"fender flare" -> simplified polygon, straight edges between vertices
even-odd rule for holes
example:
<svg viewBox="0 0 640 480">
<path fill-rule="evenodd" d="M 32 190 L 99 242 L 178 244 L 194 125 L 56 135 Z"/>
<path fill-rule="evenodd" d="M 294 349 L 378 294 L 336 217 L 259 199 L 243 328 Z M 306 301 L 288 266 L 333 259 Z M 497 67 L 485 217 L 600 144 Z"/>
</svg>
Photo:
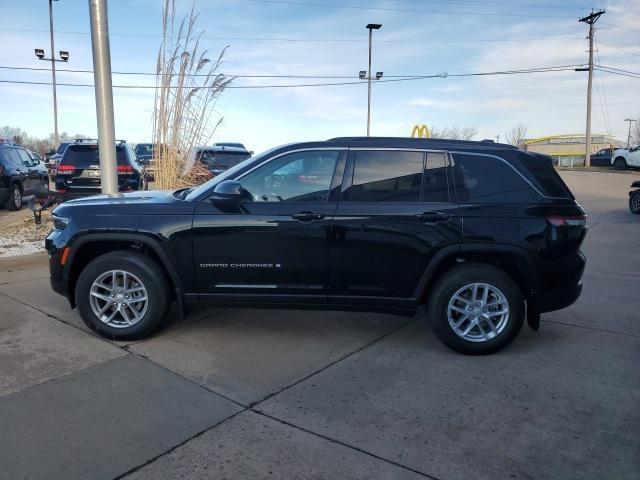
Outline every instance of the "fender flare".
<svg viewBox="0 0 640 480">
<path fill-rule="evenodd" d="M 539 285 L 539 272 L 531 256 L 524 248 L 513 245 L 496 243 L 486 244 L 471 244 L 464 244 L 450 245 L 439 250 L 433 257 L 427 266 L 414 291 L 414 297 L 419 299 L 423 297 L 432 283 L 435 275 L 439 267 L 448 259 L 454 256 L 464 257 L 465 253 L 503 253 L 511 255 L 524 262 L 527 268 L 527 272 L 529 277 L 529 287 L 527 292 L 523 292 L 526 296 Z"/>
<path fill-rule="evenodd" d="M 89 243 L 95 242 L 114 241 L 122 241 L 142 244 L 152 249 L 159 259 L 162 265 L 168 273 L 171 281 L 173 285 L 177 300 L 180 306 L 180 311 L 184 310 L 183 288 L 182 282 L 175 269 L 166 252 L 161 246 L 161 242 L 154 234 L 147 233 L 100 232 L 102 233 L 85 233 L 72 239 L 68 244 L 71 248 L 68 260 L 64 266 L 63 277 L 68 285 L 69 273 L 75 257 L 80 247 Z"/>
</svg>

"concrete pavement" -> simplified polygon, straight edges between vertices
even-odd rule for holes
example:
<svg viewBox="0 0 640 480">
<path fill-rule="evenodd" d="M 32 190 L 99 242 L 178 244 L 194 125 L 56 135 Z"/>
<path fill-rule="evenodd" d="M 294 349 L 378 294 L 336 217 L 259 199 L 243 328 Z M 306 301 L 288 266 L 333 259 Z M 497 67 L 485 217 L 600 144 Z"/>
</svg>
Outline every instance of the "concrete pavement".
<svg viewBox="0 0 640 480">
<path fill-rule="evenodd" d="M 640 354 L 640 294 L 640 250 L 637 246 L 640 218 L 627 212 L 627 190 L 634 176 L 613 173 L 561 172 L 590 215 L 590 232 L 583 248 L 588 257 L 584 293 L 575 306 L 543 316 L 542 329 L 536 333 L 525 327 L 512 346 L 495 355 L 480 358 L 460 356 L 444 348 L 430 332 L 428 321 L 379 314 L 261 310 L 196 310 L 190 318 L 173 323 L 149 340 L 134 343 L 108 342 L 91 334 L 63 298 L 52 293 L 47 285 L 45 256 L 0 261 L 0 478 L 275 478 L 590 479 L 634 479 L 640 477 L 640 374 L 637 365 Z"/>
</svg>

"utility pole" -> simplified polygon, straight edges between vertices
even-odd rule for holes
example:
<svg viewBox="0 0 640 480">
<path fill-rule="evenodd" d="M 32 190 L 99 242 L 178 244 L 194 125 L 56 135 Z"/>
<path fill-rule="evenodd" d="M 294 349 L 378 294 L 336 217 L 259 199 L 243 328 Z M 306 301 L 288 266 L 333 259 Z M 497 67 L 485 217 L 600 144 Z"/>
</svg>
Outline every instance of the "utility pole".
<svg viewBox="0 0 640 480">
<path fill-rule="evenodd" d="M 54 56 L 54 44 L 53 21 L 52 0 L 49 0 L 50 33 L 51 61 L 53 92 L 54 125 L 54 132 L 56 147 L 56 149 L 59 144 L 59 133 L 58 129 L 57 106 L 56 79 L 56 73 L 55 66 L 56 62 Z"/>
<path fill-rule="evenodd" d="M 367 137 L 371 136 L 370 135 L 370 128 L 371 106 L 371 87 L 372 73 L 371 69 L 372 59 L 372 32 L 375 28 L 377 30 L 381 28 L 382 24 L 367 24 L 366 27 L 369 31 L 368 65 L 367 77 L 368 83 L 368 94 L 367 117 Z M 376 74 L 376 79 L 381 78 L 382 74 L 381 72 Z M 360 77 L 362 79 L 362 71 Z"/>
<path fill-rule="evenodd" d="M 588 77 L 587 100 L 586 136 L 585 167 L 590 167 L 591 133 L 591 106 L 592 88 L 593 66 L 593 48 L 594 28 L 594 24 L 605 11 L 600 9 L 598 12 L 592 12 L 589 16 L 579 19 L 579 22 L 587 23 L 589 26 L 589 32 L 588 36 L 589 42 L 589 58 Z"/>
<path fill-rule="evenodd" d="M 103 194 L 118 194 L 118 185 L 115 136 L 112 83 L 108 23 L 107 0 L 89 0 L 91 32 L 94 70 L 94 75 L 97 121 L 99 145 L 99 156 L 101 172 L 101 188 Z"/>
<path fill-rule="evenodd" d="M 632 122 L 636 122 L 636 120 L 634 119 L 628 119 L 630 118 L 624 120 L 624 121 L 629 123 L 628 133 L 627 148 L 628 149 L 630 149 L 630 144 L 631 130 L 631 126 Z M 637 127 L 637 122 L 636 125 Z"/>
</svg>

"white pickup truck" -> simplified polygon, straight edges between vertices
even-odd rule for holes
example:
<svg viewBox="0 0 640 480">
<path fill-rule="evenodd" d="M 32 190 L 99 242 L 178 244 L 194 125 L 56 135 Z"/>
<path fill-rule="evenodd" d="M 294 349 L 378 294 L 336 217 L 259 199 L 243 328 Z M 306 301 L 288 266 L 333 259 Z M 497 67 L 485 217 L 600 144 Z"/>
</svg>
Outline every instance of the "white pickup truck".
<svg viewBox="0 0 640 480">
<path fill-rule="evenodd" d="M 615 169 L 620 170 L 624 170 L 630 167 L 640 167 L 640 146 L 637 146 L 630 149 L 615 149 L 611 157 L 611 164 Z"/>
</svg>

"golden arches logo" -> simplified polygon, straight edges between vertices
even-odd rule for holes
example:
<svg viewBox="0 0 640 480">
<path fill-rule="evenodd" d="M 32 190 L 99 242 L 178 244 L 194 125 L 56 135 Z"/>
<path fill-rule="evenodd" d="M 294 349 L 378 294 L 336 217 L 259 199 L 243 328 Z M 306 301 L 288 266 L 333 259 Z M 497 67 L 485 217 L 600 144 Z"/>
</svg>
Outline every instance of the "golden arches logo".
<svg viewBox="0 0 640 480">
<path fill-rule="evenodd" d="M 431 137 L 431 133 L 427 125 L 423 124 L 424 125 L 415 125 L 411 133 L 411 138 L 429 138 Z"/>
</svg>

